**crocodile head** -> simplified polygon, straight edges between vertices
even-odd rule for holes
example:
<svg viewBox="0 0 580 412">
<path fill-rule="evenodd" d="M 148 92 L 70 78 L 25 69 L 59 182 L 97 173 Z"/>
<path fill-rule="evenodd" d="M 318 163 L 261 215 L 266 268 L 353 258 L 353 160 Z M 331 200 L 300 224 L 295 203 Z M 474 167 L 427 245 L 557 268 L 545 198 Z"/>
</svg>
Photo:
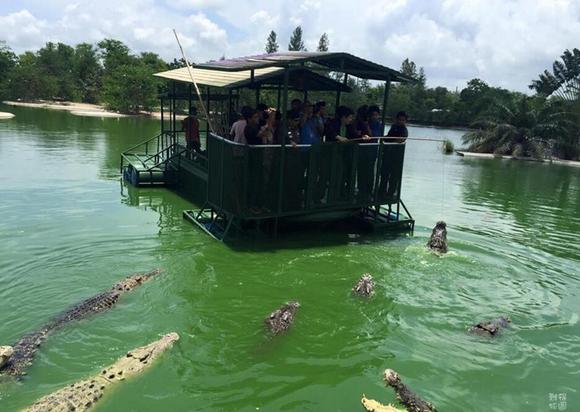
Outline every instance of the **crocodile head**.
<svg viewBox="0 0 580 412">
<path fill-rule="evenodd" d="M 0 346 L 0 368 L 4 365 L 13 354 L 14 352 L 13 347 L 9 346 Z"/>
<path fill-rule="evenodd" d="M 143 283 L 155 276 L 161 273 L 161 269 L 156 269 L 150 272 L 142 273 L 137 273 L 130 276 L 118 282 L 114 285 L 112 289 L 121 293 L 127 292 L 139 286 Z"/>
<path fill-rule="evenodd" d="M 157 358 L 174 344 L 179 339 L 179 335 L 174 332 L 165 335 L 158 340 L 145 346 L 140 347 L 129 352 L 122 358 L 117 361 L 117 362 L 101 372 L 100 376 L 110 382 L 119 381 L 131 376 L 139 373 L 145 369 Z"/>
<path fill-rule="evenodd" d="M 386 383 L 390 386 L 394 386 L 398 385 L 401 381 L 400 382 L 400 377 L 398 373 L 391 369 L 386 369 L 384 372 L 384 379 Z"/>
</svg>

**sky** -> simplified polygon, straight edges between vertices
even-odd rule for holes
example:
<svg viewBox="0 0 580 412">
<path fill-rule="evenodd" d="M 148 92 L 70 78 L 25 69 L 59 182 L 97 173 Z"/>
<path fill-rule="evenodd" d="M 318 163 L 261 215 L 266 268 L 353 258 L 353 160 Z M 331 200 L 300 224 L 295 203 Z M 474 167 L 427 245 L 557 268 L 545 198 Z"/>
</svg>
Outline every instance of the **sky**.
<svg viewBox="0 0 580 412">
<path fill-rule="evenodd" d="M 468 80 L 478 77 L 492 85 L 527 92 L 529 83 L 534 79 L 567 49 L 580 48 L 580 0 L 365 0 L 345 1 L 315 0 L 269 1 L 225 0 L 0 0 L 0 38 L 17 52 L 36 50 L 49 41 L 76 44 L 82 42 L 97 42 L 105 37 L 124 41 L 134 52 L 153 51 L 168 61 L 181 56 L 171 30 L 175 28 L 180 34 L 189 59 L 197 62 L 262 53 L 270 29 L 277 32 L 281 50 L 286 50 L 291 32 L 298 24 L 303 27 L 306 49 L 314 51 L 323 32 L 328 33 L 331 51 L 345 51 L 397 69 L 406 57 L 425 69 L 429 87 L 444 86 L 453 90 L 463 88 Z"/>
</svg>

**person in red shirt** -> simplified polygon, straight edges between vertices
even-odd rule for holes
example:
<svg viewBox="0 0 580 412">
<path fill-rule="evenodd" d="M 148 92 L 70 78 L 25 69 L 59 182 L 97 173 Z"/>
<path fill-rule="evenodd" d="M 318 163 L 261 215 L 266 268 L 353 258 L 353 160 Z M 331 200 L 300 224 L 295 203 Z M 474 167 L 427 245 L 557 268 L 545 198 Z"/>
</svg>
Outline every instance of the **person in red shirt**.
<svg viewBox="0 0 580 412">
<path fill-rule="evenodd" d="M 199 153 L 201 152 L 200 136 L 199 129 L 199 121 L 197 118 L 197 110 L 194 106 L 189 109 L 189 116 L 185 118 L 182 122 L 182 129 L 185 133 L 186 146 L 189 151 L 194 150 Z"/>
</svg>

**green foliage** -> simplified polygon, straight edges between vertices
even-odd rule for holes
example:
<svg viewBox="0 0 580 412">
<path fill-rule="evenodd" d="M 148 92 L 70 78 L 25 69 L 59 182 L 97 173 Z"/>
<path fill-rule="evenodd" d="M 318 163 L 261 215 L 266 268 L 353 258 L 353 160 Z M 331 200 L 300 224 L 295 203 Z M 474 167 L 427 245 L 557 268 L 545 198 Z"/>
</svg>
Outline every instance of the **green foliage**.
<svg viewBox="0 0 580 412">
<path fill-rule="evenodd" d="M 3 73 L 0 76 L 0 98 L 6 97 L 8 93 L 9 82 L 9 78 L 13 69 L 17 63 L 17 58 L 14 52 L 7 46 L 5 42 L 0 41 L 0 73 Z"/>
<path fill-rule="evenodd" d="M 323 33 L 320 38 L 319 41 L 317 49 L 318 52 L 327 52 L 329 49 L 329 39 L 327 34 L 325 33 Z"/>
<path fill-rule="evenodd" d="M 303 31 L 301 27 L 302 26 L 297 26 L 294 30 L 290 39 L 289 45 L 288 46 L 288 50 L 291 51 L 306 51 L 306 49 L 302 38 L 303 36 Z"/>
<path fill-rule="evenodd" d="M 463 136 L 463 143 L 470 145 L 468 150 L 487 153 L 491 152 L 502 155 L 511 155 L 517 157 L 528 157 L 541 158 L 551 155 L 552 150 L 562 136 L 566 136 L 572 124 L 569 113 L 562 111 L 560 105 L 542 100 L 528 97 L 521 97 L 506 105 L 498 103 L 494 104 L 486 115 L 471 125 L 474 129 Z"/>
<path fill-rule="evenodd" d="M 528 86 L 539 94 L 546 96 L 556 96 L 570 102 L 580 101 L 580 50 L 576 48 L 571 51 L 566 49 L 561 57 L 561 61 L 555 60 L 552 67 L 552 73 L 547 70 L 540 74 L 538 80 L 535 80 Z"/>
<path fill-rule="evenodd" d="M 444 139 L 443 141 L 442 148 L 442 152 L 445 154 L 452 154 L 454 151 L 454 145 L 452 141 L 448 139 Z"/>
<path fill-rule="evenodd" d="M 267 39 L 267 41 L 265 49 L 266 53 L 270 54 L 273 53 L 277 52 L 279 48 L 279 46 L 277 42 L 277 36 L 276 32 L 272 30 L 269 35 Z"/>
<path fill-rule="evenodd" d="M 92 45 L 87 43 L 81 43 L 76 46 L 73 61 L 73 71 L 81 101 L 88 103 L 97 103 L 98 101 L 101 84 L 101 78 L 103 70 L 99 63 L 98 52 L 96 48 Z"/>
</svg>

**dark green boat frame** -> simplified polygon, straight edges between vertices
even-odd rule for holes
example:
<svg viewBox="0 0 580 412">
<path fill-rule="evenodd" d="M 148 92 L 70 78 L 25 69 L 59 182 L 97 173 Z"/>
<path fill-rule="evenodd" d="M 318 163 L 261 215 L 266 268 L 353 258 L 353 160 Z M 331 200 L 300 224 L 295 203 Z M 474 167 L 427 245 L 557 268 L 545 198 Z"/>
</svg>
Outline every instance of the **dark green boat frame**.
<svg viewBox="0 0 580 412">
<path fill-rule="evenodd" d="M 152 183 L 154 170 L 161 184 L 169 184 L 194 198 L 202 205 L 201 209 L 184 211 L 184 217 L 218 240 L 226 240 L 234 232 L 266 231 L 276 237 L 280 223 L 300 221 L 330 221 L 349 218 L 370 229 L 389 228 L 413 230 L 415 222 L 400 196 L 406 143 L 367 143 L 355 142 L 292 146 L 287 144 L 260 146 L 242 145 L 225 138 L 232 122 L 231 115 L 239 106 L 240 88 L 255 89 L 256 102 L 260 101 L 260 90 L 277 90 L 277 108 L 287 108 L 289 90 L 303 91 L 305 100 L 309 90 L 336 90 L 336 106 L 340 105 L 341 92 L 349 90 L 347 83 L 348 75 L 386 81 L 382 108 L 386 107 L 391 81 L 412 81 L 395 71 L 345 53 L 281 53 L 198 65 L 196 69 L 211 70 L 210 74 L 218 78 L 221 72 L 238 71 L 248 73 L 247 79 L 218 88 L 208 79 L 203 97 L 208 113 L 217 114 L 212 120 L 215 132 L 209 131 L 209 123 L 205 134 L 206 152 L 199 154 L 185 149 L 182 132 L 177 127 L 176 114 L 181 99 L 190 108 L 195 100 L 190 83 L 185 93 L 176 89 L 176 82 L 187 83 L 181 69 L 158 74 L 172 80 L 171 91 L 162 97 L 162 130 L 160 135 L 124 153 L 121 168 L 126 179 L 136 185 Z M 322 68 L 328 71 L 345 73 L 340 83 L 317 73 Z M 282 110 L 282 128 L 287 131 L 286 110 Z M 154 148 L 150 153 L 138 154 L 139 150 Z M 141 172 L 152 179 L 140 179 Z M 169 102 L 169 114 L 164 108 Z"/>
</svg>

